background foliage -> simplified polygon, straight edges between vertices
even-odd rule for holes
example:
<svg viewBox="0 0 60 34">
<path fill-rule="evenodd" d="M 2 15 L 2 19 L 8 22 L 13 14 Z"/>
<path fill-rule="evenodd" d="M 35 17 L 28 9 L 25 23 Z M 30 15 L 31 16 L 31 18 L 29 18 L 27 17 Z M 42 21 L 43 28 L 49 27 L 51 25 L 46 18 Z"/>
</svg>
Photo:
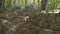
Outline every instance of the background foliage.
<svg viewBox="0 0 60 34">
<path fill-rule="evenodd" d="M 3 34 L 60 34 L 60 0 L 0 0 L 0 33 Z"/>
</svg>

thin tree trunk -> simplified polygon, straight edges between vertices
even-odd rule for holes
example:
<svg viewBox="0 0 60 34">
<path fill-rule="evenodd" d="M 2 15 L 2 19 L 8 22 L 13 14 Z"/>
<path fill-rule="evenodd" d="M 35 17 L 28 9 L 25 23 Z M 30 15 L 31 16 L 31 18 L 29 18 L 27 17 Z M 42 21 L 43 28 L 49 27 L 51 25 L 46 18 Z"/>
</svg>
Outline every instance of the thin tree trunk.
<svg viewBox="0 0 60 34">
<path fill-rule="evenodd" d="M 1 20 L 2 18 L 1 18 L 2 16 L 0 16 L 0 34 L 6 34 L 5 29 L 4 29 L 4 26 L 2 25 L 2 21 Z M 4 2 L 4 0 L 0 0 L 0 12 L 3 12 L 1 11 L 2 6 Z M 0 14 L 1 14 L 1 13 Z"/>
<path fill-rule="evenodd" d="M 3 0 L 0 0 L 0 8 L 1 10 Z"/>
<path fill-rule="evenodd" d="M 16 1 L 17 0 L 14 0 L 14 5 Z"/>
<path fill-rule="evenodd" d="M 41 0 L 41 10 L 45 10 L 46 8 L 46 7 L 48 0 Z"/>
<path fill-rule="evenodd" d="M 2 7 L 5 8 L 5 4 L 4 6 L 5 0 L 3 0 L 2 3 Z"/>
</svg>

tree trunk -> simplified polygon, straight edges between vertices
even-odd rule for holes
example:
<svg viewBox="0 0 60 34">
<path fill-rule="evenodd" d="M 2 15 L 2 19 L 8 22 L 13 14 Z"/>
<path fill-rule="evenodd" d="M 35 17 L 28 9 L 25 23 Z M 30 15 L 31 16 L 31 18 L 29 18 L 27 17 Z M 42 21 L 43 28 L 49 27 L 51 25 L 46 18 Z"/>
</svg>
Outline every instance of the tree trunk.
<svg viewBox="0 0 60 34">
<path fill-rule="evenodd" d="M 0 34 L 6 34 L 6 32 L 4 31 L 5 29 L 4 29 L 4 26 L 2 25 L 2 20 L 1 20 L 2 19 L 0 15 Z M 1 11 L 2 6 L 4 2 L 4 0 L 0 0 L 0 12 L 3 12 Z M 1 14 L 1 13 L 0 14 Z"/>
<path fill-rule="evenodd" d="M 3 0 L 0 0 L 0 8 L 1 10 Z"/>
<path fill-rule="evenodd" d="M 41 10 L 45 10 L 46 8 L 46 7 L 48 0 L 41 0 Z"/>
</svg>

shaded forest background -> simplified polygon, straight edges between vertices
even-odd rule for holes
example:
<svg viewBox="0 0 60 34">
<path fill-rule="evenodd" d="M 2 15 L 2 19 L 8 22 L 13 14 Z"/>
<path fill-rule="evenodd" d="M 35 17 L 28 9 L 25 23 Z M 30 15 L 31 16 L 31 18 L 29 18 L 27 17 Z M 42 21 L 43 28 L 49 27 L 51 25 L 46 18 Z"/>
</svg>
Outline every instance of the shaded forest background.
<svg viewBox="0 0 60 34">
<path fill-rule="evenodd" d="M 0 33 L 3 34 L 60 34 L 60 0 L 0 0 Z"/>
</svg>

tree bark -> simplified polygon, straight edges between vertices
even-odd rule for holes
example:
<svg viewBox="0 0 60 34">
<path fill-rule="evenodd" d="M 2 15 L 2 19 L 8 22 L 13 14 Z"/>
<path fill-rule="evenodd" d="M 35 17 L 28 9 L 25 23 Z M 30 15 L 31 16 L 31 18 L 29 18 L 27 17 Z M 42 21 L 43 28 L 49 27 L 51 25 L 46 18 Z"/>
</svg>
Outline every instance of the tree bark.
<svg viewBox="0 0 60 34">
<path fill-rule="evenodd" d="M 41 10 L 45 10 L 46 8 L 46 6 L 48 2 L 48 0 L 41 0 Z"/>
<path fill-rule="evenodd" d="M 0 0 L 0 8 L 1 10 L 3 0 Z"/>
</svg>

